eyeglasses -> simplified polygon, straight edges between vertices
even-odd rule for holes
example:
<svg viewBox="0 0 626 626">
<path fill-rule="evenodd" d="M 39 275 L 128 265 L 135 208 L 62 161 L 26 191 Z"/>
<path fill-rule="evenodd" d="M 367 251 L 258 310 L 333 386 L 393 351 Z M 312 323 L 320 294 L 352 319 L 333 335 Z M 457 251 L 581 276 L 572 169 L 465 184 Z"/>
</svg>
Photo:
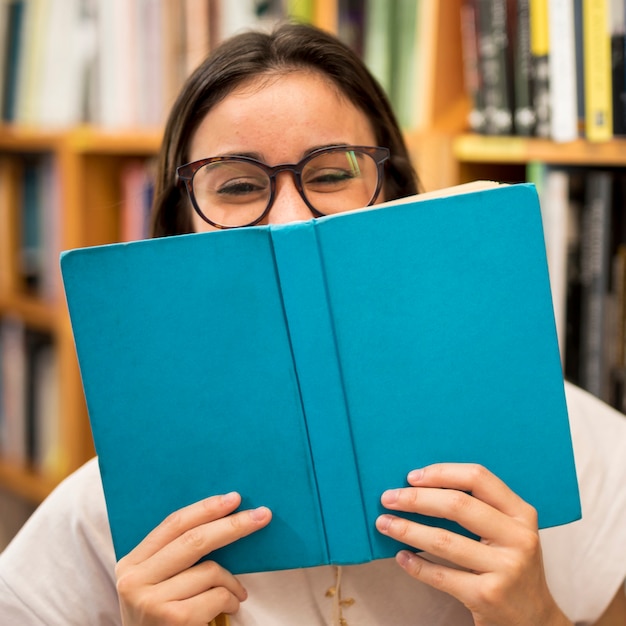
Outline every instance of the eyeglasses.
<svg viewBox="0 0 626 626">
<path fill-rule="evenodd" d="M 285 171 L 291 172 L 297 189 L 312 214 L 316 217 L 343 212 L 367 206 L 374 203 L 382 187 L 384 171 L 384 163 L 390 156 L 388 148 L 342 145 L 314 150 L 298 163 L 269 166 L 255 159 L 243 156 L 221 156 L 203 159 L 177 167 L 178 183 L 185 185 L 192 205 L 201 218 L 215 227 L 222 229 L 255 225 L 265 218 L 275 200 L 276 178 L 279 173 Z"/>
</svg>

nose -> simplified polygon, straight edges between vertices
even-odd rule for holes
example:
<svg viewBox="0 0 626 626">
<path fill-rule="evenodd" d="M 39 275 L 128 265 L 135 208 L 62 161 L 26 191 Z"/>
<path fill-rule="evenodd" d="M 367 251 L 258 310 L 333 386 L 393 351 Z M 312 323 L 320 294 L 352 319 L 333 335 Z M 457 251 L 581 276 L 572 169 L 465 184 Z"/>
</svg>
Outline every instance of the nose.
<svg viewBox="0 0 626 626">
<path fill-rule="evenodd" d="M 281 171 L 276 178 L 276 186 L 274 200 L 266 220 L 267 224 L 284 224 L 296 221 L 304 221 L 312 218 L 312 214 L 298 190 L 292 173 L 287 171 Z"/>
</svg>

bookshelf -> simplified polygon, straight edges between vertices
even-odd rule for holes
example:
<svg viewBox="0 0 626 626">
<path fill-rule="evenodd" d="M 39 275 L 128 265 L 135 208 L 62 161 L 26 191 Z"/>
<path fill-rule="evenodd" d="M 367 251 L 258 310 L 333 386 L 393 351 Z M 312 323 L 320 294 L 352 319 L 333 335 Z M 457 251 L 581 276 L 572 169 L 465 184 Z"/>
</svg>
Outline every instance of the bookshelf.
<svg viewBox="0 0 626 626">
<path fill-rule="evenodd" d="M 87 127 L 79 127 L 56 132 L 5 125 L 0 128 L 0 158 L 19 169 L 22 159 L 42 156 L 51 159 L 55 167 L 56 187 L 59 193 L 57 218 L 60 228 L 56 234 L 52 255 L 57 259 L 59 250 L 111 242 L 120 239 L 121 170 L 130 159 L 145 159 L 155 154 L 160 142 L 160 129 L 120 133 L 106 132 Z M 58 392 L 49 402 L 57 402 L 53 460 L 47 462 L 45 468 L 36 466 L 31 459 L 9 459 L 6 454 L 0 458 L 0 486 L 34 503 L 40 502 L 62 478 L 93 456 L 93 448 L 75 355 L 72 335 L 56 262 L 45 270 L 51 274 L 52 291 L 44 296 L 36 294 L 24 284 L 18 261 L 19 216 L 16 212 L 18 205 L 3 206 L 1 230 L 12 234 L 2 243 L 14 253 L 4 255 L 3 282 L 0 291 L 0 319 L 18 319 L 27 327 L 44 331 L 52 337 L 57 360 Z M 18 183 L 6 176 L 0 182 L 9 196 L 19 199 L 19 189 L 6 189 Z"/>
<path fill-rule="evenodd" d="M 160 127 L 72 125 L 61 130 L 48 130 L 43 126 L 15 122 L 0 124 L 0 321 L 7 318 L 19 320 L 24 326 L 46 332 L 51 336 L 58 360 L 57 434 L 55 460 L 43 471 L 29 462 L 11 460 L 6 454 L 0 454 L 0 486 L 34 503 L 39 502 L 64 477 L 94 455 L 71 332 L 58 272 L 55 268 L 48 279 L 51 285 L 45 297 L 25 288 L 18 264 L 20 232 L 19 195 L 11 171 L 31 157 L 47 159 L 53 164 L 59 226 L 53 251 L 117 241 L 121 238 L 123 193 L 122 173 L 130 163 L 149 159 L 159 150 Z M 419 95 L 421 115 L 419 121 L 405 129 L 407 140 L 424 189 L 431 190 L 477 179 L 493 179 L 514 182 L 525 180 L 529 162 L 586 167 L 600 166 L 626 168 L 626 138 L 594 143 L 581 139 L 566 143 L 557 143 L 545 138 L 479 135 L 469 132 L 468 116 L 473 104 L 465 84 L 461 27 L 462 0 L 422 0 L 422 64 Z M 340 32 L 341 0 L 320 0 L 301 2 L 290 3 L 308 11 L 307 19 L 332 32 Z M 189 0 L 179 5 L 194 4 Z"/>
</svg>

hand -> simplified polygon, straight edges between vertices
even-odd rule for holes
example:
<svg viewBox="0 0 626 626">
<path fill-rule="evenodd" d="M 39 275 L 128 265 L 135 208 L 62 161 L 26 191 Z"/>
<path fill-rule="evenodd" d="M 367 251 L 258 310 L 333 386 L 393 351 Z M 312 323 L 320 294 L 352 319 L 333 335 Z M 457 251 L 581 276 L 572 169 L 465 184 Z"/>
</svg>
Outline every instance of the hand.
<svg viewBox="0 0 626 626">
<path fill-rule="evenodd" d="M 476 626 L 558 626 L 571 624 L 557 606 L 548 589 L 544 574 L 535 509 L 510 490 L 504 483 L 483 467 L 463 464 L 438 464 L 408 474 L 409 487 L 386 491 L 380 500 L 386 508 L 398 511 L 412 512 L 454 521 L 479 537 L 478 541 L 444 529 L 429 527 L 388 513 L 379 517 L 376 524 L 381 533 L 452 563 L 457 567 L 436 563 L 405 549 L 397 554 L 397 562 L 414 578 L 452 595 L 465 605 L 472 614 Z"/>
<path fill-rule="evenodd" d="M 199 559 L 216 550 L 266 526 L 271 521 L 271 512 L 265 507 L 233 513 L 241 501 L 239 494 L 233 493 L 206 499 L 184 508 L 172 514 L 154 530 L 133 550 L 119 561 L 116 567 L 117 587 L 124 626 L 172 626 L 180 624 L 204 626 L 221 613 L 234 614 L 247 596 L 246 590 L 232 574 L 211 560 L 198 563 Z"/>
</svg>

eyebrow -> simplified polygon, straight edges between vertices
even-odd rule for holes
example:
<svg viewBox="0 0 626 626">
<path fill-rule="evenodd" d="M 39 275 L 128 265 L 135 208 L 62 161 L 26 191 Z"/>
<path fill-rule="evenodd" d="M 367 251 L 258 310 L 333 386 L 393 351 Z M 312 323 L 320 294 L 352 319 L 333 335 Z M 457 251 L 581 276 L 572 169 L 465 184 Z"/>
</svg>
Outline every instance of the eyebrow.
<svg viewBox="0 0 626 626">
<path fill-rule="evenodd" d="M 230 157 L 230 156 L 251 158 L 263 162 L 265 162 L 261 153 L 255 152 L 245 152 L 233 151 L 220 154 L 219 156 Z M 341 146 L 352 145 L 344 142 L 334 143 L 314 146 L 304 151 L 299 159 L 305 158 L 313 152 L 317 150 L 328 148 L 333 148 Z"/>
</svg>

